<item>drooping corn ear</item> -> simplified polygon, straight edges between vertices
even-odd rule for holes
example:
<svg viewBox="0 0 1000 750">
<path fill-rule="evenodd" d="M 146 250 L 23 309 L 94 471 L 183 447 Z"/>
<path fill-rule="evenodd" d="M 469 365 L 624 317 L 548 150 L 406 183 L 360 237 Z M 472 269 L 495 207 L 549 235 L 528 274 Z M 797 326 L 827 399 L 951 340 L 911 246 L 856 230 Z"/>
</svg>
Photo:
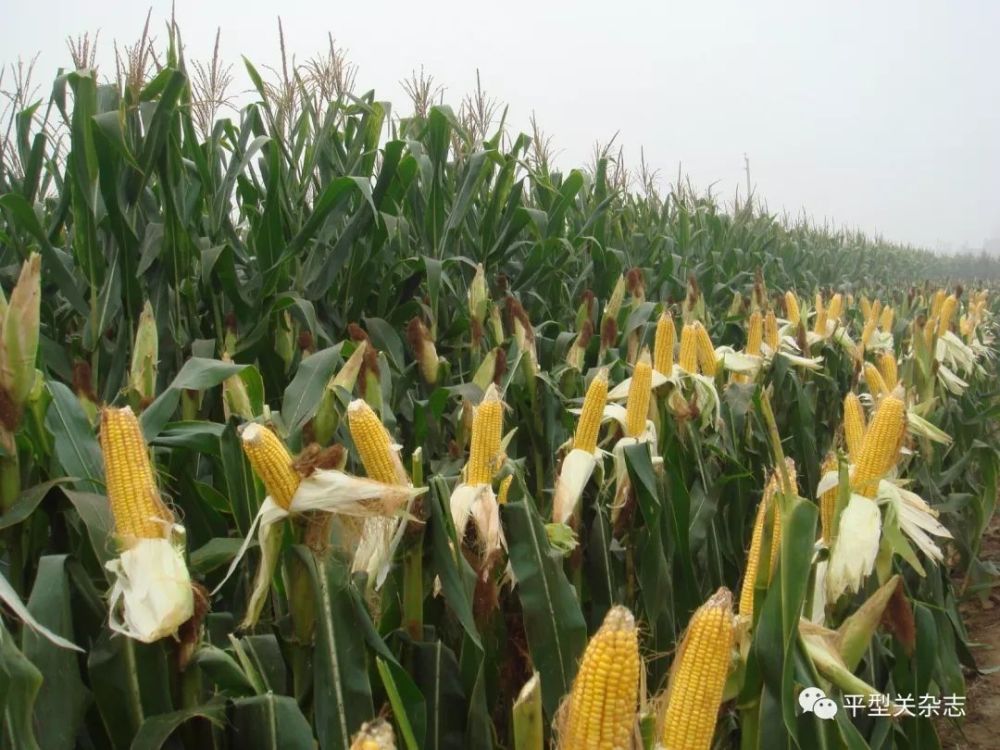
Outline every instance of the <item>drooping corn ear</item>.
<svg viewBox="0 0 1000 750">
<path fill-rule="evenodd" d="M 667 696 L 667 704 L 662 721 L 661 740 L 663 747 L 675 750 L 706 750 L 710 748 L 729 667 L 734 636 L 734 620 L 732 610 L 732 595 L 728 589 L 722 587 L 692 615 L 672 666 Z"/>
<path fill-rule="evenodd" d="M 593 378 L 587 390 L 584 400 L 583 406 L 574 436 L 573 448 L 583 450 L 592 453 L 596 452 L 598 435 L 604 409 L 607 400 L 608 386 L 608 378 L 606 369 L 602 368 Z"/>
<path fill-rule="evenodd" d="M 798 326 L 801 319 L 800 309 L 798 299 L 793 290 L 788 290 L 785 294 L 784 299 L 786 316 L 792 326 Z"/>
<path fill-rule="evenodd" d="M 696 322 L 695 325 L 697 348 L 697 353 L 698 365 L 705 376 L 714 377 L 717 371 L 717 363 L 714 346 L 707 330 L 700 322 Z"/>
<path fill-rule="evenodd" d="M 485 394 L 481 403 L 475 408 L 470 445 L 470 453 L 466 471 L 466 483 L 470 485 L 490 484 L 500 452 L 503 424 L 503 405 L 500 399 L 498 390 L 495 385 L 490 385 Z"/>
<path fill-rule="evenodd" d="M 645 432 L 648 415 L 652 383 L 652 367 L 648 350 L 643 350 L 632 376 L 630 384 L 626 406 L 626 417 L 625 432 L 627 437 L 637 438 Z"/>
<path fill-rule="evenodd" d="M 698 372 L 698 356 L 697 331 L 693 323 L 684 324 L 682 331 L 679 358 L 679 366 L 683 371 L 693 374 Z"/>
<path fill-rule="evenodd" d="M 851 480 L 856 492 L 870 498 L 875 496 L 879 479 L 895 466 L 906 430 L 906 407 L 900 395 L 901 389 L 883 399 L 876 411 L 866 432 Z"/>
<path fill-rule="evenodd" d="M 99 439 L 104 461 L 106 485 L 116 532 L 124 540 L 168 538 L 173 521 L 172 514 L 162 501 L 156 485 L 148 450 L 138 421 L 129 407 L 119 408 L 102 409 Z"/>
<path fill-rule="evenodd" d="M 282 441 L 273 431 L 262 425 L 255 423 L 249 423 L 243 427 L 241 435 L 243 449 L 254 471 L 264 484 L 267 492 L 281 509 L 288 510 L 293 498 L 301 483 L 301 476 L 293 469 L 293 459 Z"/>
<path fill-rule="evenodd" d="M 574 750 L 586 748 L 630 748 L 636 720 L 641 662 L 639 652 L 638 633 L 632 613 L 623 606 L 614 606 L 607 614 L 602 625 L 588 643 L 570 693 L 559 716 L 558 743 L 559 750 Z"/>
<path fill-rule="evenodd" d="M 867 426 L 863 407 L 858 396 L 852 391 L 845 396 L 843 407 L 844 411 L 844 436 L 850 461 L 855 462 L 860 452 Z"/>
<path fill-rule="evenodd" d="M 376 414 L 364 400 L 356 399 L 349 404 L 347 411 L 350 434 L 363 464 L 367 477 L 386 484 L 408 484 L 409 480 L 398 454 L 394 448 L 390 435 Z"/>
<path fill-rule="evenodd" d="M 673 367 L 674 350 L 676 342 L 676 331 L 672 316 L 667 312 L 663 312 L 657 322 L 654 343 L 654 368 L 663 375 L 670 375 Z"/>
</svg>

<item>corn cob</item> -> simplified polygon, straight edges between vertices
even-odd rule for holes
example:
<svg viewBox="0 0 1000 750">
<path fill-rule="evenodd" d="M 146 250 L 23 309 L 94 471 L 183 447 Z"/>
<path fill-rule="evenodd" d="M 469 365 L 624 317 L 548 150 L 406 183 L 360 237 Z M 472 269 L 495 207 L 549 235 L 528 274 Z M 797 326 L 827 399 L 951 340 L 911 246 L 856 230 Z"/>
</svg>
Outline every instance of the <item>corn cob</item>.
<svg viewBox="0 0 1000 750">
<path fill-rule="evenodd" d="M 814 333 L 822 336 L 826 336 L 828 313 L 824 305 L 822 297 L 818 292 L 815 297 L 816 316 L 814 322 Z"/>
<path fill-rule="evenodd" d="M 714 347 L 707 330 L 700 322 L 696 322 L 697 352 L 698 364 L 703 374 L 710 377 L 714 377 L 717 370 L 717 364 Z"/>
<path fill-rule="evenodd" d="M 765 522 L 767 515 L 774 503 L 775 496 L 780 486 L 780 475 L 776 470 L 771 476 L 765 488 L 761 501 L 758 505 L 747 560 L 747 564 L 739 604 L 739 613 L 752 618 L 754 589 L 760 562 L 760 557 L 765 531 L 770 539 L 770 549 L 767 579 L 769 582 L 780 553 L 781 531 L 781 513 L 779 507 L 774 507 L 772 524 L 769 529 L 765 529 Z M 793 487 L 797 483 L 794 463 L 789 460 L 786 464 Z"/>
<path fill-rule="evenodd" d="M 679 365 L 682 370 L 692 374 L 697 372 L 697 333 L 694 324 L 684 324 L 682 331 L 679 358 Z"/>
<path fill-rule="evenodd" d="M 648 351 L 644 350 L 633 372 L 629 388 L 626 405 L 626 436 L 635 438 L 641 436 L 645 430 L 648 415 L 652 380 L 652 369 Z"/>
<path fill-rule="evenodd" d="M 866 429 L 865 414 L 860 400 L 854 392 L 849 392 L 844 398 L 844 435 L 850 462 L 854 463 L 859 456 Z"/>
<path fill-rule="evenodd" d="M 833 541 L 834 517 L 838 493 L 838 487 L 834 486 L 822 494 L 819 500 L 820 507 L 821 535 L 823 541 L 829 548 Z M 827 455 L 821 468 L 821 476 L 837 470 L 839 465 L 836 454 L 832 452 Z"/>
<path fill-rule="evenodd" d="M 883 331 L 888 333 L 892 331 L 894 320 L 894 311 L 892 307 L 886 305 L 881 314 L 879 326 Z"/>
<path fill-rule="evenodd" d="M 785 293 L 784 299 L 785 301 L 786 315 L 789 321 L 793 326 L 797 326 L 800 321 L 800 310 L 798 300 L 794 292 L 790 290 Z"/>
<path fill-rule="evenodd" d="M 868 296 L 863 295 L 860 300 L 859 304 L 860 310 L 862 314 L 862 318 L 866 321 L 871 317 L 871 313 L 872 309 L 871 304 L 867 297 Z"/>
<path fill-rule="evenodd" d="M 938 289 L 934 294 L 932 298 L 930 313 L 930 317 L 939 317 L 947 293 L 942 289 Z"/>
<path fill-rule="evenodd" d="M 672 668 L 661 737 L 663 746 L 672 750 L 708 750 L 711 745 L 729 667 L 734 634 L 734 625 L 732 613 L 732 596 L 728 589 L 721 588 L 692 615 Z"/>
<path fill-rule="evenodd" d="M 104 459 L 107 493 L 117 534 L 124 539 L 137 538 L 166 538 L 174 518 L 162 501 L 157 489 L 147 447 L 137 419 L 129 407 L 103 409 L 101 413 L 100 443 Z"/>
<path fill-rule="evenodd" d="M 256 423 L 249 423 L 243 429 L 241 436 L 243 449 L 254 471 L 264 484 L 268 494 L 282 509 L 288 509 L 301 481 L 301 476 L 293 469 L 293 460 L 283 442 L 272 430 Z"/>
<path fill-rule="evenodd" d="M 864 325 L 862 333 L 860 345 L 862 354 L 867 347 L 876 327 L 877 321 L 876 317 L 873 316 L 868 318 Z"/>
<path fill-rule="evenodd" d="M 665 311 L 660 316 L 657 322 L 654 344 L 654 365 L 656 370 L 664 375 L 670 375 L 673 367 L 673 356 L 676 339 L 676 331 L 672 316 Z"/>
<path fill-rule="evenodd" d="M 471 485 L 490 484 L 499 455 L 502 435 L 503 406 L 495 385 L 491 385 L 487 390 L 482 401 L 474 413 L 466 482 Z"/>
<path fill-rule="evenodd" d="M 391 437 L 379 418 L 367 403 L 361 399 L 356 399 L 349 404 L 347 411 L 349 427 L 352 439 L 360 457 L 367 476 L 371 479 L 387 484 L 408 484 L 408 479 L 392 445 Z"/>
<path fill-rule="evenodd" d="M 878 368 L 870 362 L 865 362 L 864 369 L 865 379 L 868 385 L 869 390 L 873 396 L 889 393 L 889 389 Z"/>
<path fill-rule="evenodd" d="M 898 368 L 895 356 L 890 350 L 883 353 L 879 359 L 879 369 L 888 390 L 892 392 L 899 383 L 898 376 Z"/>
<path fill-rule="evenodd" d="M 906 428 L 906 415 L 904 401 L 894 392 L 884 398 L 875 413 L 865 435 L 852 477 L 852 484 L 856 492 L 867 497 L 874 497 L 877 490 L 878 481 L 896 464 Z"/>
<path fill-rule="evenodd" d="M 947 297 L 942 304 L 938 325 L 938 335 L 943 336 L 950 328 L 958 303 L 957 297 L 953 294 Z"/>
<path fill-rule="evenodd" d="M 745 349 L 747 354 L 759 356 L 761 352 L 761 345 L 763 341 L 763 320 L 760 312 L 755 310 L 751 315 L 748 326 L 748 331 L 746 347 Z"/>
<path fill-rule="evenodd" d="M 514 476 L 511 474 L 501 480 L 497 496 L 498 505 L 503 505 L 507 503 L 510 489 Z"/>
<path fill-rule="evenodd" d="M 840 319 L 843 309 L 843 297 L 841 293 L 837 293 L 833 295 L 828 308 L 828 319 L 836 321 Z"/>
<path fill-rule="evenodd" d="M 607 398 L 608 382 L 606 370 L 602 369 L 595 375 L 588 388 L 574 437 L 573 448 L 582 450 L 593 454 L 596 450 L 599 430 Z"/>
<path fill-rule="evenodd" d="M 868 320 L 873 320 L 876 324 L 880 318 L 882 307 L 881 301 L 876 299 L 872 304 L 871 313 Z"/>
<path fill-rule="evenodd" d="M 600 628 L 589 641 L 565 706 L 558 746 L 564 750 L 608 750 L 630 747 L 636 715 L 639 692 L 640 660 L 637 628 L 632 613 L 624 607 L 616 606 L 609 611 Z"/>
<path fill-rule="evenodd" d="M 773 352 L 777 352 L 780 344 L 780 337 L 777 319 L 773 311 L 769 310 L 764 321 L 764 341 Z"/>
</svg>

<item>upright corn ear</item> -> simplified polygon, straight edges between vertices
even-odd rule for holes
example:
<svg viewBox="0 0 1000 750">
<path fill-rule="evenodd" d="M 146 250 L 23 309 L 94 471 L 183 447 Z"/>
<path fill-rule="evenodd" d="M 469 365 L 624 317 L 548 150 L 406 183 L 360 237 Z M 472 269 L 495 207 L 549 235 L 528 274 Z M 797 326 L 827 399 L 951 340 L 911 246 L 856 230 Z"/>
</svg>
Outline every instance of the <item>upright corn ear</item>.
<svg viewBox="0 0 1000 750">
<path fill-rule="evenodd" d="M 679 365 L 682 370 L 688 373 L 697 373 L 698 369 L 697 354 L 697 331 L 694 324 L 689 323 L 684 325 L 682 330 L 679 357 Z"/>
<path fill-rule="evenodd" d="M 947 297 L 942 304 L 938 324 L 938 335 L 942 336 L 950 329 L 958 304 L 958 298 L 953 294 Z"/>
<path fill-rule="evenodd" d="M 823 493 L 819 498 L 821 529 L 821 539 L 828 548 L 832 545 L 835 530 L 834 521 L 838 492 L 838 487 L 835 485 Z M 830 452 L 825 459 L 821 468 L 821 477 L 838 469 L 839 463 L 835 453 Z"/>
<path fill-rule="evenodd" d="M 155 396 L 156 378 L 158 363 L 158 337 L 155 317 L 151 304 L 147 299 L 139 319 L 133 348 L 129 379 L 129 390 L 132 403 L 139 408 L 151 402 Z"/>
<path fill-rule="evenodd" d="M 773 352 L 777 352 L 780 345 L 780 336 L 777 318 L 772 310 L 769 310 L 765 316 L 764 325 L 764 341 Z"/>
<path fill-rule="evenodd" d="M 761 348 L 763 341 L 763 320 L 760 312 L 755 310 L 751 315 L 749 320 L 748 327 L 747 341 L 745 349 L 746 353 L 755 356 L 759 356 L 761 352 Z"/>
<path fill-rule="evenodd" d="M 867 321 L 871 317 L 872 309 L 871 303 L 866 295 L 862 295 L 859 304 L 860 311 L 861 311 L 863 320 Z"/>
<path fill-rule="evenodd" d="M 273 431 L 262 425 L 255 423 L 250 423 L 244 426 L 241 435 L 243 449 L 256 475 L 261 479 L 269 496 L 283 509 L 288 509 L 302 479 L 293 466 L 293 459 L 282 441 Z"/>
<path fill-rule="evenodd" d="M 608 385 L 608 379 L 606 370 L 602 368 L 591 381 L 585 397 L 582 410 L 574 436 L 573 448 L 592 453 L 596 452 L 599 430 L 607 399 Z"/>
<path fill-rule="evenodd" d="M 897 362 L 894 353 L 887 351 L 882 354 L 879 359 L 879 370 L 886 387 L 890 391 L 894 390 L 899 383 Z"/>
<path fill-rule="evenodd" d="M 661 740 L 664 747 L 673 750 L 710 750 L 716 722 L 729 669 L 734 636 L 734 620 L 732 612 L 732 595 L 728 589 L 721 588 L 693 614 L 678 650 L 671 672 L 667 696 L 667 705 L 663 716 Z"/>
<path fill-rule="evenodd" d="M 648 351 L 643 351 L 632 375 L 627 398 L 626 409 L 626 437 L 638 437 L 644 433 L 648 415 L 652 383 L 652 368 Z"/>
<path fill-rule="evenodd" d="M 866 362 L 864 366 L 864 372 L 865 380 L 872 395 L 877 396 L 888 393 L 889 389 L 878 368 L 870 362 Z"/>
<path fill-rule="evenodd" d="M 706 328 L 699 322 L 695 322 L 698 365 L 704 374 L 710 377 L 715 377 L 717 370 L 717 362 L 713 343 Z"/>
<path fill-rule="evenodd" d="M 870 316 L 866 321 L 862 330 L 860 342 L 860 351 L 862 355 L 866 349 L 877 326 L 877 318 L 874 316 Z"/>
<path fill-rule="evenodd" d="M 850 461 L 855 463 L 860 453 L 866 429 L 866 420 L 862 404 L 858 396 L 852 391 L 845 396 L 843 408 L 844 412 L 844 436 Z"/>
<path fill-rule="evenodd" d="M 800 309 L 798 299 L 793 291 L 789 290 L 785 292 L 784 300 L 785 304 L 786 316 L 789 321 L 793 326 L 797 326 L 801 319 Z"/>
<path fill-rule="evenodd" d="M 889 333 L 892 331 L 894 320 L 894 311 L 892 307 L 886 305 L 881 314 L 879 325 L 883 331 Z"/>
<path fill-rule="evenodd" d="M 852 485 L 856 492 L 867 497 L 875 497 L 878 481 L 895 466 L 906 430 L 906 408 L 899 391 L 884 398 L 877 409 L 867 430 L 851 479 Z"/>
<path fill-rule="evenodd" d="M 368 477 L 385 484 L 402 485 L 408 484 L 408 478 L 395 450 L 388 432 L 376 414 L 366 402 L 357 398 L 349 404 L 347 411 L 350 434 Z"/>
<path fill-rule="evenodd" d="M 558 747 L 562 750 L 608 750 L 631 747 L 639 695 L 640 660 L 637 628 L 632 613 L 623 606 L 615 606 L 607 614 L 602 625 L 588 643 L 571 691 L 563 708 L 558 735 Z"/>
<path fill-rule="evenodd" d="M 939 317 L 946 297 L 946 292 L 942 289 L 938 289 L 934 294 L 932 298 L 930 313 L 930 317 Z"/>
<path fill-rule="evenodd" d="M 828 309 L 827 314 L 829 320 L 838 321 L 840 320 L 843 310 L 843 296 L 841 293 L 837 293 L 832 296 Z"/>
<path fill-rule="evenodd" d="M 670 375 L 672 371 L 674 351 L 676 340 L 676 331 L 672 316 L 665 311 L 660 316 L 657 322 L 654 344 L 654 368 L 663 375 Z"/>
<path fill-rule="evenodd" d="M 470 485 L 487 484 L 491 482 L 500 453 L 503 419 L 503 408 L 496 385 L 491 385 L 487 390 L 482 401 L 474 411 L 469 457 L 467 468 L 466 483 Z"/>
<path fill-rule="evenodd" d="M 40 335 L 41 257 L 33 252 L 22 266 L 18 280 L 12 292 L 4 314 L 0 319 L 0 387 L 14 404 L 24 404 L 33 386 L 36 375 L 35 363 Z"/>
<path fill-rule="evenodd" d="M 130 407 L 110 408 L 102 409 L 99 438 L 104 462 L 107 492 L 116 532 L 123 540 L 167 538 L 173 521 L 173 516 L 162 501 L 156 485 L 147 447 L 138 421 Z"/>
<path fill-rule="evenodd" d="M 814 321 L 814 333 L 824 337 L 826 333 L 828 316 L 828 312 L 824 305 L 823 299 L 821 294 L 817 293 L 815 296 L 815 301 L 816 315 Z"/>
</svg>

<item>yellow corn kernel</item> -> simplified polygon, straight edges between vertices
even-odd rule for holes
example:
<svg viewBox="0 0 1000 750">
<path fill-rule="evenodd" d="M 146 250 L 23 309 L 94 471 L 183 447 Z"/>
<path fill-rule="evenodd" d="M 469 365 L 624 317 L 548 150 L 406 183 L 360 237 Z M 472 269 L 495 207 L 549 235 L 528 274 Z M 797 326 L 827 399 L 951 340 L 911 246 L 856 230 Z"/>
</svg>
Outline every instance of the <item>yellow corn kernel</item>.
<svg viewBox="0 0 1000 750">
<path fill-rule="evenodd" d="M 717 362 L 715 354 L 714 346 L 706 329 L 700 322 L 695 322 L 696 332 L 697 352 L 698 364 L 703 374 L 710 377 L 715 377 L 717 369 Z"/>
<path fill-rule="evenodd" d="M 780 487 L 780 474 L 776 471 L 771 475 L 757 509 L 744 579 L 739 602 L 739 613 L 752 618 L 754 589 L 760 564 L 760 557 L 765 531 L 770 541 L 769 565 L 767 579 L 769 581 L 779 558 L 781 538 L 781 515 L 780 508 L 775 506 L 774 499 Z M 786 459 L 786 466 L 792 486 L 797 484 L 795 465 L 791 460 Z M 765 521 L 773 505 L 772 524 L 765 530 Z"/>
<path fill-rule="evenodd" d="M 654 365 L 656 370 L 664 375 L 670 375 L 672 371 L 674 351 L 676 340 L 676 331 L 672 316 L 665 311 L 660 316 L 657 322 L 654 343 Z"/>
<path fill-rule="evenodd" d="M 941 308 L 940 317 L 938 323 L 938 335 L 943 336 L 949 330 L 958 305 L 958 301 L 956 296 L 953 294 L 947 297 L 942 304 Z"/>
<path fill-rule="evenodd" d="M 293 459 L 281 439 L 271 430 L 257 423 L 250 423 L 244 426 L 241 436 L 243 449 L 255 473 L 262 481 L 268 494 L 283 509 L 288 509 L 301 481 L 301 476 L 293 469 Z"/>
<path fill-rule="evenodd" d="M 631 747 L 639 695 L 640 662 L 638 632 L 632 613 L 623 606 L 615 606 L 608 612 L 600 628 L 588 642 L 570 693 L 566 702 L 558 739 L 558 747 L 564 750 L 606 750 Z"/>
<path fill-rule="evenodd" d="M 891 333 L 894 321 L 894 311 L 892 307 L 886 305 L 881 314 L 879 326 L 884 332 Z"/>
<path fill-rule="evenodd" d="M 475 410 L 474 414 L 469 458 L 467 466 L 466 482 L 471 485 L 489 484 L 495 471 L 497 459 L 500 453 L 503 423 L 503 408 L 496 385 L 491 385 L 487 390 L 481 403 Z"/>
<path fill-rule="evenodd" d="M 886 386 L 889 391 L 893 391 L 899 383 L 898 374 L 898 367 L 894 352 L 888 351 L 882 354 L 879 359 L 879 369 Z"/>
<path fill-rule="evenodd" d="M 832 296 L 827 313 L 828 319 L 836 321 L 840 319 L 843 311 L 843 297 L 841 293 L 837 293 Z"/>
<path fill-rule="evenodd" d="M 938 289 L 933 295 L 931 304 L 930 317 L 937 317 L 939 316 L 946 297 L 946 292 L 942 289 Z"/>
<path fill-rule="evenodd" d="M 873 396 L 877 396 L 888 393 L 889 389 L 878 368 L 870 362 L 866 362 L 864 366 L 864 373 L 866 382 L 870 392 Z"/>
<path fill-rule="evenodd" d="M 501 480 L 497 496 L 497 501 L 499 505 L 503 505 L 507 503 L 510 489 L 514 476 L 511 474 Z"/>
<path fill-rule="evenodd" d="M 734 619 L 732 613 L 732 595 L 728 589 L 722 587 L 692 615 L 672 666 L 663 724 L 662 745 L 671 750 L 706 750 L 710 748 L 729 667 L 734 636 Z"/>
<path fill-rule="evenodd" d="M 825 337 L 827 327 L 828 313 L 824 305 L 821 294 L 817 293 L 815 297 L 816 316 L 814 322 L 814 333 Z"/>
<path fill-rule="evenodd" d="M 787 290 L 784 297 L 786 312 L 786 317 L 793 326 L 797 326 L 800 321 L 800 309 L 797 297 L 793 291 Z"/>
<path fill-rule="evenodd" d="M 774 352 L 778 351 L 780 344 L 780 337 L 777 319 L 773 311 L 769 310 L 764 320 L 764 340 L 768 347 Z"/>
<path fill-rule="evenodd" d="M 400 485 L 408 484 L 408 480 L 393 447 L 391 437 L 379 418 L 367 403 L 361 399 L 354 399 L 347 408 L 348 422 L 352 440 L 358 452 L 368 478 L 387 484 Z"/>
<path fill-rule="evenodd" d="M 761 346 L 763 342 L 763 320 L 760 312 L 755 310 L 751 315 L 749 320 L 748 327 L 747 341 L 745 349 L 746 353 L 755 356 L 759 356 L 761 352 Z"/>
<path fill-rule="evenodd" d="M 862 314 L 862 318 L 866 321 L 871 317 L 871 313 L 872 309 L 871 304 L 867 297 L 868 296 L 863 295 L 860 300 L 859 304 L 860 310 Z"/>
<path fill-rule="evenodd" d="M 849 392 L 845 397 L 843 406 L 844 410 L 844 436 L 850 462 L 854 463 L 859 456 L 866 429 L 866 419 L 861 401 L 854 392 Z"/>
<path fill-rule="evenodd" d="M 138 538 L 166 538 L 174 518 L 162 501 L 157 489 L 147 447 L 138 421 L 129 406 L 120 409 L 108 407 L 101 411 L 100 443 L 104 462 L 107 494 L 117 534 L 124 540 Z"/>
<path fill-rule="evenodd" d="M 592 453 L 596 451 L 598 435 L 607 398 L 608 386 L 607 373 L 605 369 L 601 369 L 592 380 L 585 396 L 581 413 L 574 437 L 573 448 Z"/>
<path fill-rule="evenodd" d="M 895 392 L 884 398 L 876 411 L 866 432 L 851 480 L 854 491 L 867 497 L 872 497 L 876 494 L 878 482 L 887 472 L 895 466 L 906 430 L 906 414 L 904 401 Z"/>
<path fill-rule="evenodd" d="M 652 368 L 648 350 L 643 350 L 633 372 L 628 392 L 626 407 L 626 436 L 636 438 L 644 433 L 647 421 L 652 383 Z"/>
<path fill-rule="evenodd" d="M 834 517 L 839 487 L 835 486 L 824 493 L 819 499 L 821 527 L 821 536 L 824 543 L 828 547 L 832 546 L 834 530 Z M 838 470 L 839 465 L 836 453 L 830 452 L 821 467 L 821 476 L 824 476 L 830 472 Z"/>
<path fill-rule="evenodd" d="M 697 332 L 694 324 L 689 323 L 684 325 L 682 331 L 679 358 L 679 365 L 681 369 L 688 373 L 697 373 Z"/>
</svg>

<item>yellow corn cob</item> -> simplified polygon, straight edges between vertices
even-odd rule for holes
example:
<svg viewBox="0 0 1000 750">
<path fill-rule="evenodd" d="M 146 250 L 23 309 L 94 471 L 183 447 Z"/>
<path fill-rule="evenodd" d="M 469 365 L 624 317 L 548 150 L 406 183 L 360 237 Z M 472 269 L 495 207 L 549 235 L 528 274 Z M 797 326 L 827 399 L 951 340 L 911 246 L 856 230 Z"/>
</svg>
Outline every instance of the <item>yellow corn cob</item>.
<svg viewBox="0 0 1000 750">
<path fill-rule="evenodd" d="M 938 317 L 941 311 L 942 306 L 945 300 L 946 293 L 943 289 L 939 289 L 933 295 L 931 304 L 930 317 Z"/>
<path fill-rule="evenodd" d="M 837 293 L 832 296 L 827 313 L 828 319 L 836 321 L 840 319 L 843 309 L 843 297 L 841 293 Z"/>
<path fill-rule="evenodd" d="M 684 325 L 682 331 L 679 358 L 679 365 L 682 370 L 689 373 L 697 373 L 697 332 L 694 324 L 689 323 Z"/>
<path fill-rule="evenodd" d="M 790 290 L 785 293 L 784 299 L 785 299 L 786 314 L 789 321 L 793 326 L 797 326 L 800 321 L 800 310 L 798 300 L 794 292 Z"/>
<path fill-rule="evenodd" d="M 838 493 L 838 488 L 834 486 L 823 494 L 819 499 L 822 540 L 828 547 L 832 544 L 834 515 Z M 827 456 L 821 468 L 821 477 L 832 471 L 838 470 L 838 460 L 836 454 L 831 451 Z"/>
<path fill-rule="evenodd" d="M 648 351 L 644 349 L 633 372 L 629 388 L 626 405 L 626 437 L 639 437 L 645 430 L 648 415 L 652 380 L 652 369 Z"/>
<path fill-rule="evenodd" d="M 761 352 L 761 346 L 763 339 L 763 320 L 760 312 L 755 310 L 751 315 L 749 321 L 746 348 L 746 353 L 755 356 L 759 356 Z"/>
<path fill-rule="evenodd" d="M 863 295 L 860 300 L 859 305 L 862 314 L 862 318 L 866 321 L 871 317 L 871 313 L 872 309 L 871 304 L 867 297 L 868 296 Z"/>
<path fill-rule="evenodd" d="M 974 324 L 973 319 L 969 318 L 962 314 L 959 321 L 959 331 L 964 338 L 969 338 L 974 329 Z"/>
<path fill-rule="evenodd" d="M 241 437 L 243 449 L 254 471 L 264 484 L 267 492 L 278 505 L 284 509 L 288 509 L 301 481 L 301 476 L 293 469 L 293 460 L 283 442 L 272 430 L 255 423 L 249 423 L 243 429 Z"/>
<path fill-rule="evenodd" d="M 891 332 L 892 330 L 894 319 L 894 311 L 892 307 L 886 305 L 881 314 L 879 326 L 885 332 Z"/>
<path fill-rule="evenodd" d="M 662 745 L 671 750 L 706 750 L 710 748 L 718 713 L 729 668 L 734 634 L 731 593 L 725 588 L 721 588 L 692 615 L 678 650 L 671 672 L 666 708 L 663 721 Z"/>
<path fill-rule="evenodd" d="M 780 337 L 777 319 L 773 311 L 769 310 L 764 321 L 764 341 L 773 352 L 777 352 L 780 344 Z"/>
<path fill-rule="evenodd" d="M 695 322 L 696 334 L 698 364 L 703 374 L 713 378 L 716 374 L 717 368 L 714 346 L 707 331 L 700 322 Z"/>
<path fill-rule="evenodd" d="M 392 447 L 391 437 L 379 418 L 367 403 L 361 399 L 356 399 L 349 404 L 347 411 L 349 427 L 352 439 L 360 457 L 367 476 L 372 479 L 387 484 L 406 484 L 408 480 L 405 475 Z"/>
<path fill-rule="evenodd" d="M 513 479 L 513 475 L 508 475 L 502 480 L 501 480 L 497 496 L 497 501 L 499 505 L 507 504 L 509 492 Z"/>
<path fill-rule="evenodd" d="M 876 366 L 870 362 L 866 362 L 864 366 L 864 375 L 870 392 L 874 396 L 888 393 L 889 389 L 881 374 Z"/>
<path fill-rule="evenodd" d="M 760 562 L 760 556 L 765 530 L 765 520 L 770 509 L 774 504 L 774 498 L 780 486 L 780 474 L 774 471 L 765 488 L 761 501 L 758 506 L 747 559 L 747 564 L 739 604 L 739 613 L 752 618 L 754 589 Z M 781 517 L 780 508 L 774 507 L 772 524 L 767 531 L 770 542 L 769 564 L 767 580 L 772 575 L 780 553 L 781 531 Z M 794 487 L 797 483 L 795 466 L 792 461 L 786 459 L 786 467 L 789 473 L 789 479 Z"/>
<path fill-rule="evenodd" d="M 844 398 L 844 435 L 850 462 L 854 463 L 859 456 L 866 428 L 865 414 L 860 400 L 854 392 L 849 392 Z"/>
<path fill-rule="evenodd" d="M 883 399 L 875 413 L 865 435 L 852 477 L 852 485 L 856 492 L 867 497 L 874 497 L 879 479 L 895 466 L 906 429 L 906 419 L 905 404 L 896 392 Z"/>
<path fill-rule="evenodd" d="M 818 292 L 815 297 L 816 316 L 814 322 L 814 333 L 824 336 L 826 335 L 828 313 L 824 305 L 822 297 Z"/>
<path fill-rule="evenodd" d="M 637 628 L 632 613 L 623 606 L 615 606 L 608 612 L 601 626 L 588 643 L 566 704 L 558 744 L 562 750 L 607 750 L 630 747 L 636 715 L 639 694 L 640 660 Z"/>
<path fill-rule="evenodd" d="M 899 382 L 897 361 L 893 352 L 887 351 L 882 354 L 879 359 L 879 369 L 884 381 L 885 385 L 889 391 L 893 391 Z"/>
<path fill-rule="evenodd" d="M 676 331 L 672 316 L 665 311 L 660 316 L 657 322 L 654 344 L 654 365 L 656 370 L 664 375 L 670 375 L 672 370 L 674 349 L 676 341 Z"/>
<path fill-rule="evenodd" d="M 606 370 L 602 369 L 595 375 L 588 388 L 574 437 L 573 448 L 582 450 L 593 454 L 596 450 L 598 435 L 607 398 L 608 382 Z"/>
<path fill-rule="evenodd" d="M 882 308 L 882 304 L 881 301 L 876 299 L 872 304 L 871 313 L 868 319 L 873 321 L 877 324 L 878 320 L 879 320 Z"/>
<path fill-rule="evenodd" d="M 958 303 L 957 297 L 953 294 L 947 297 L 942 304 L 938 326 L 938 335 L 943 336 L 950 328 Z"/>
<path fill-rule="evenodd" d="M 866 349 L 873 334 L 876 328 L 877 320 L 874 316 L 868 318 L 864 325 L 860 344 L 862 352 Z"/>
<path fill-rule="evenodd" d="M 924 327 L 923 332 L 925 342 L 929 347 L 933 343 L 935 334 L 938 329 L 939 319 L 935 317 L 931 317 L 926 323 Z"/>
<path fill-rule="evenodd" d="M 503 409 L 496 386 L 492 384 L 487 390 L 482 402 L 475 410 L 473 421 L 469 461 L 468 459 L 466 482 L 471 485 L 490 484 L 494 472 L 496 459 L 499 455 L 502 435 Z"/>
<path fill-rule="evenodd" d="M 101 416 L 100 441 L 104 462 L 107 494 L 117 534 L 124 539 L 135 538 L 165 538 L 168 534 L 174 518 L 162 501 L 157 489 L 147 447 L 137 419 L 129 407 L 102 409 Z"/>
</svg>

